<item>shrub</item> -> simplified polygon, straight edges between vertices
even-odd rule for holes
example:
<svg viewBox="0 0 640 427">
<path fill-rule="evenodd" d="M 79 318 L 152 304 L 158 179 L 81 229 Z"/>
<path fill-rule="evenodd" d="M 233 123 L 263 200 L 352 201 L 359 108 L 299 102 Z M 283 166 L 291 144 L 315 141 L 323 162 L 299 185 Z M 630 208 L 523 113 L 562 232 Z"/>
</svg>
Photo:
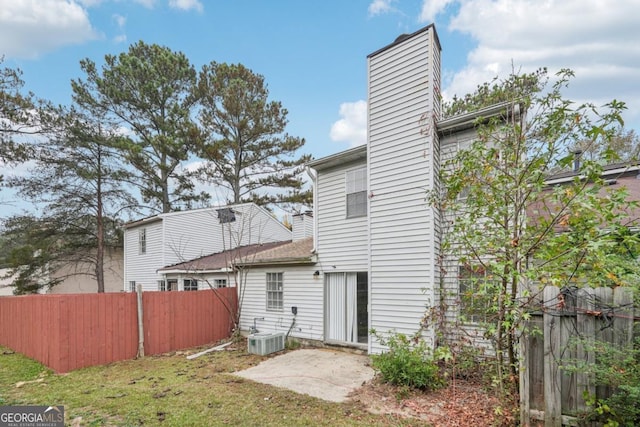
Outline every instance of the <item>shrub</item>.
<svg viewBox="0 0 640 427">
<path fill-rule="evenodd" d="M 595 374 L 596 384 L 609 386 L 613 388 L 613 392 L 608 398 L 598 398 L 586 394 L 586 403 L 592 408 L 591 413 L 587 415 L 587 420 L 602 422 L 608 427 L 632 427 L 640 425 L 640 388 L 640 338 L 636 338 L 632 348 L 617 348 L 607 343 L 599 343 L 595 346 L 596 358 L 597 363 L 591 372 Z"/>
<path fill-rule="evenodd" d="M 434 389 L 444 386 L 445 382 L 431 350 L 423 340 L 417 339 L 410 339 L 404 334 L 392 334 L 387 338 L 382 338 L 373 332 L 383 345 L 388 346 L 388 351 L 372 356 L 373 368 L 380 373 L 382 381 L 395 385 L 421 389 Z"/>
</svg>

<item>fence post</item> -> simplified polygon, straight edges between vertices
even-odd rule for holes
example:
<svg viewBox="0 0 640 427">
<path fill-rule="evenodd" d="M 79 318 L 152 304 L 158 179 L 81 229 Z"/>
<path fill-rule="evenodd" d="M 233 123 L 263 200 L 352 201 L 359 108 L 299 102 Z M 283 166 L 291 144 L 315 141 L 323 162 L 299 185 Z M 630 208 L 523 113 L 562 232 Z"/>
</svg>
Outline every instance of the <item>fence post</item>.
<svg viewBox="0 0 640 427">
<path fill-rule="evenodd" d="M 144 357 L 144 330 L 143 307 L 142 288 L 142 284 L 136 284 L 137 308 L 138 330 L 138 347 L 137 358 Z"/>
<path fill-rule="evenodd" d="M 576 372 L 576 388 L 577 410 L 580 413 L 587 413 L 588 407 L 584 398 L 584 393 L 588 393 L 591 397 L 596 395 L 596 389 L 594 381 L 594 375 L 584 369 L 590 370 L 595 363 L 595 353 L 594 349 L 596 329 L 595 307 L 595 293 L 593 289 L 587 287 L 578 291 L 577 306 L 576 327 L 578 335 L 577 350 L 577 362 L 582 365 L 582 371 Z M 595 426 L 595 422 L 584 425 Z"/>
<path fill-rule="evenodd" d="M 520 357 L 519 358 L 519 376 L 520 412 L 520 422 L 522 426 L 530 426 L 530 393 L 529 395 L 530 386 L 529 382 L 530 378 L 529 347 L 528 343 L 530 330 L 529 331 L 530 324 L 526 320 L 524 323 L 524 330 L 520 337 L 519 342 Z"/>
<path fill-rule="evenodd" d="M 561 325 L 558 308 L 558 302 L 559 288 L 552 286 L 546 286 L 543 291 L 545 312 L 544 310 L 544 386 L 545 408 L 544 419 L 545 427 L 561 427 L 562 423 L 561 408 L 561 375 L 558 360 L 560 356 L 559 348 L 561 344 Z"/>
</svg>

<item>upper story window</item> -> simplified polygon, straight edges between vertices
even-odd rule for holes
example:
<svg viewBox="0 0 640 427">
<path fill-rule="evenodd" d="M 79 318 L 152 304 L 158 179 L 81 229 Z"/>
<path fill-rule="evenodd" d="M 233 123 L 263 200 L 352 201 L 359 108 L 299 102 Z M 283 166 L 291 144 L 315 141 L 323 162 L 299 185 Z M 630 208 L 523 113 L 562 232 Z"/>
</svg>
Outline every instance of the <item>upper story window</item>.
<svg viewBox="0 0 640 427">
<path fill-rule="evenodd" d="M 230 223 L 236 221 L 236 216 L 234 211 L 230 208 L 222 208 L 217 210 L 217 213 L 220 224 Z"/>
<path fill-rule="evenodd" d="M 139 254 L 146 254 L 147 248 L 147 243 L 146 228 L 143 228 L 139 230 L 138 240 L 139 246 Z"/>
<path fill-rule="evenodd" d="M 346 172 L 346 217 L 351 218 L 365 216 L 367 215 L 367 200 L 366 171 L 366 167 L 352 170 Z"/>
</svg>

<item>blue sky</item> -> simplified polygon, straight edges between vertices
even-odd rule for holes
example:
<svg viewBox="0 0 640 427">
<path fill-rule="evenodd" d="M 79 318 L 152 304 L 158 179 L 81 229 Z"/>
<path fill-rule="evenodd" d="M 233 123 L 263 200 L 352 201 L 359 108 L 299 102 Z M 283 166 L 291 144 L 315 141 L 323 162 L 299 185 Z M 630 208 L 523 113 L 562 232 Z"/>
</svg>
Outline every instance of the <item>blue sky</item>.
<svg viewBox="0 0 640 427">
<path fill-rule="evenodd" d="M 197 68 L 211 61 L 240 63 L 265 76 L 272 100 L 279 100 L 289 111 L 288 133 L 306 138 L 305 152 L 320 157 L 363 143 L 366 120 L 366 55 L 394 41 L 399 34 L 412 32 L 434 21 L 442 46 L 443 90 L 444 96 L 463 95 L 494 76 L 508 74 L 513 64 L 526 72 L 545 65 L 553 72 L 564 67 L 573 68 L 577 75 L 569 93 L 573 99 L 600 104 L 614 98 L 628 102 L 629 110 L 625 116 L 629 127 L 640 128 L 640 28 L 637 18 L 640 8 L 640 0 L 618 0 L 614 2 L 587 0 L 339 0 L 332 1 L 254 0 L 225 1 L 183 0 L 0 0 L 0 52 L 5 54 L 5 66 L 22 68 L 26 87 L 40 97 L 64 104 L 70 103 L 70 79 L 83 78 L 78 61 L 87 57 L 101 64 L 105 54 L 118 54 L 139 40 L 160 44 L 185 53 Z"/>
</svg>

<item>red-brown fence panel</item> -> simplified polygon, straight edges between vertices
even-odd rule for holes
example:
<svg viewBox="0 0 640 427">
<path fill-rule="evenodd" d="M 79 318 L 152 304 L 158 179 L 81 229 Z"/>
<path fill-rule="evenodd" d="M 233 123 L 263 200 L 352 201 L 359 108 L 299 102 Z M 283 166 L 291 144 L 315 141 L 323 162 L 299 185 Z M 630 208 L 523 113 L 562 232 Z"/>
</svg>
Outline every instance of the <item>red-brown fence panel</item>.
<svg viewBox="0 0 640 427">
<path fill-rule="evenodd" d="M 75 369 L 135 358 L 138 346 L 136 293 L 105 293 L 101 294 L 76 294 L 9 296 L 0 298 L 0 344 L 41 362 L 57 372 L 66 372 Z M 228 307 L 235 311 L 237 300 L 235 287 L 222 289 L 191 292 L 144 292 L 143 299 L 145 342 L 145 354 L 156 354 L 210 343 L 229 337 L 233 324 Z"/>
<path fill-rule="evenodd" d="M 236 288 L 221 288 L 214 290 L 207 290 L 188 292 L 143 292 L 145 354 L 156 354 L 205 344 L 217 341 L 229 336 L 233 325 L 232 316 L 229 310 L 235 310 L 236 304 Z"/>
<path fill-rule="evenodd" d="M 0 298 L 0 343 L 41 362 L 57 372 L 67 372 L 74 369 L 128 359 L 135 357 L 137 350 L 137 338 L 136 323 L 137 319 L 135 294 L 119 293 L 101 294 L 32 295 Z"/>
</svg>

